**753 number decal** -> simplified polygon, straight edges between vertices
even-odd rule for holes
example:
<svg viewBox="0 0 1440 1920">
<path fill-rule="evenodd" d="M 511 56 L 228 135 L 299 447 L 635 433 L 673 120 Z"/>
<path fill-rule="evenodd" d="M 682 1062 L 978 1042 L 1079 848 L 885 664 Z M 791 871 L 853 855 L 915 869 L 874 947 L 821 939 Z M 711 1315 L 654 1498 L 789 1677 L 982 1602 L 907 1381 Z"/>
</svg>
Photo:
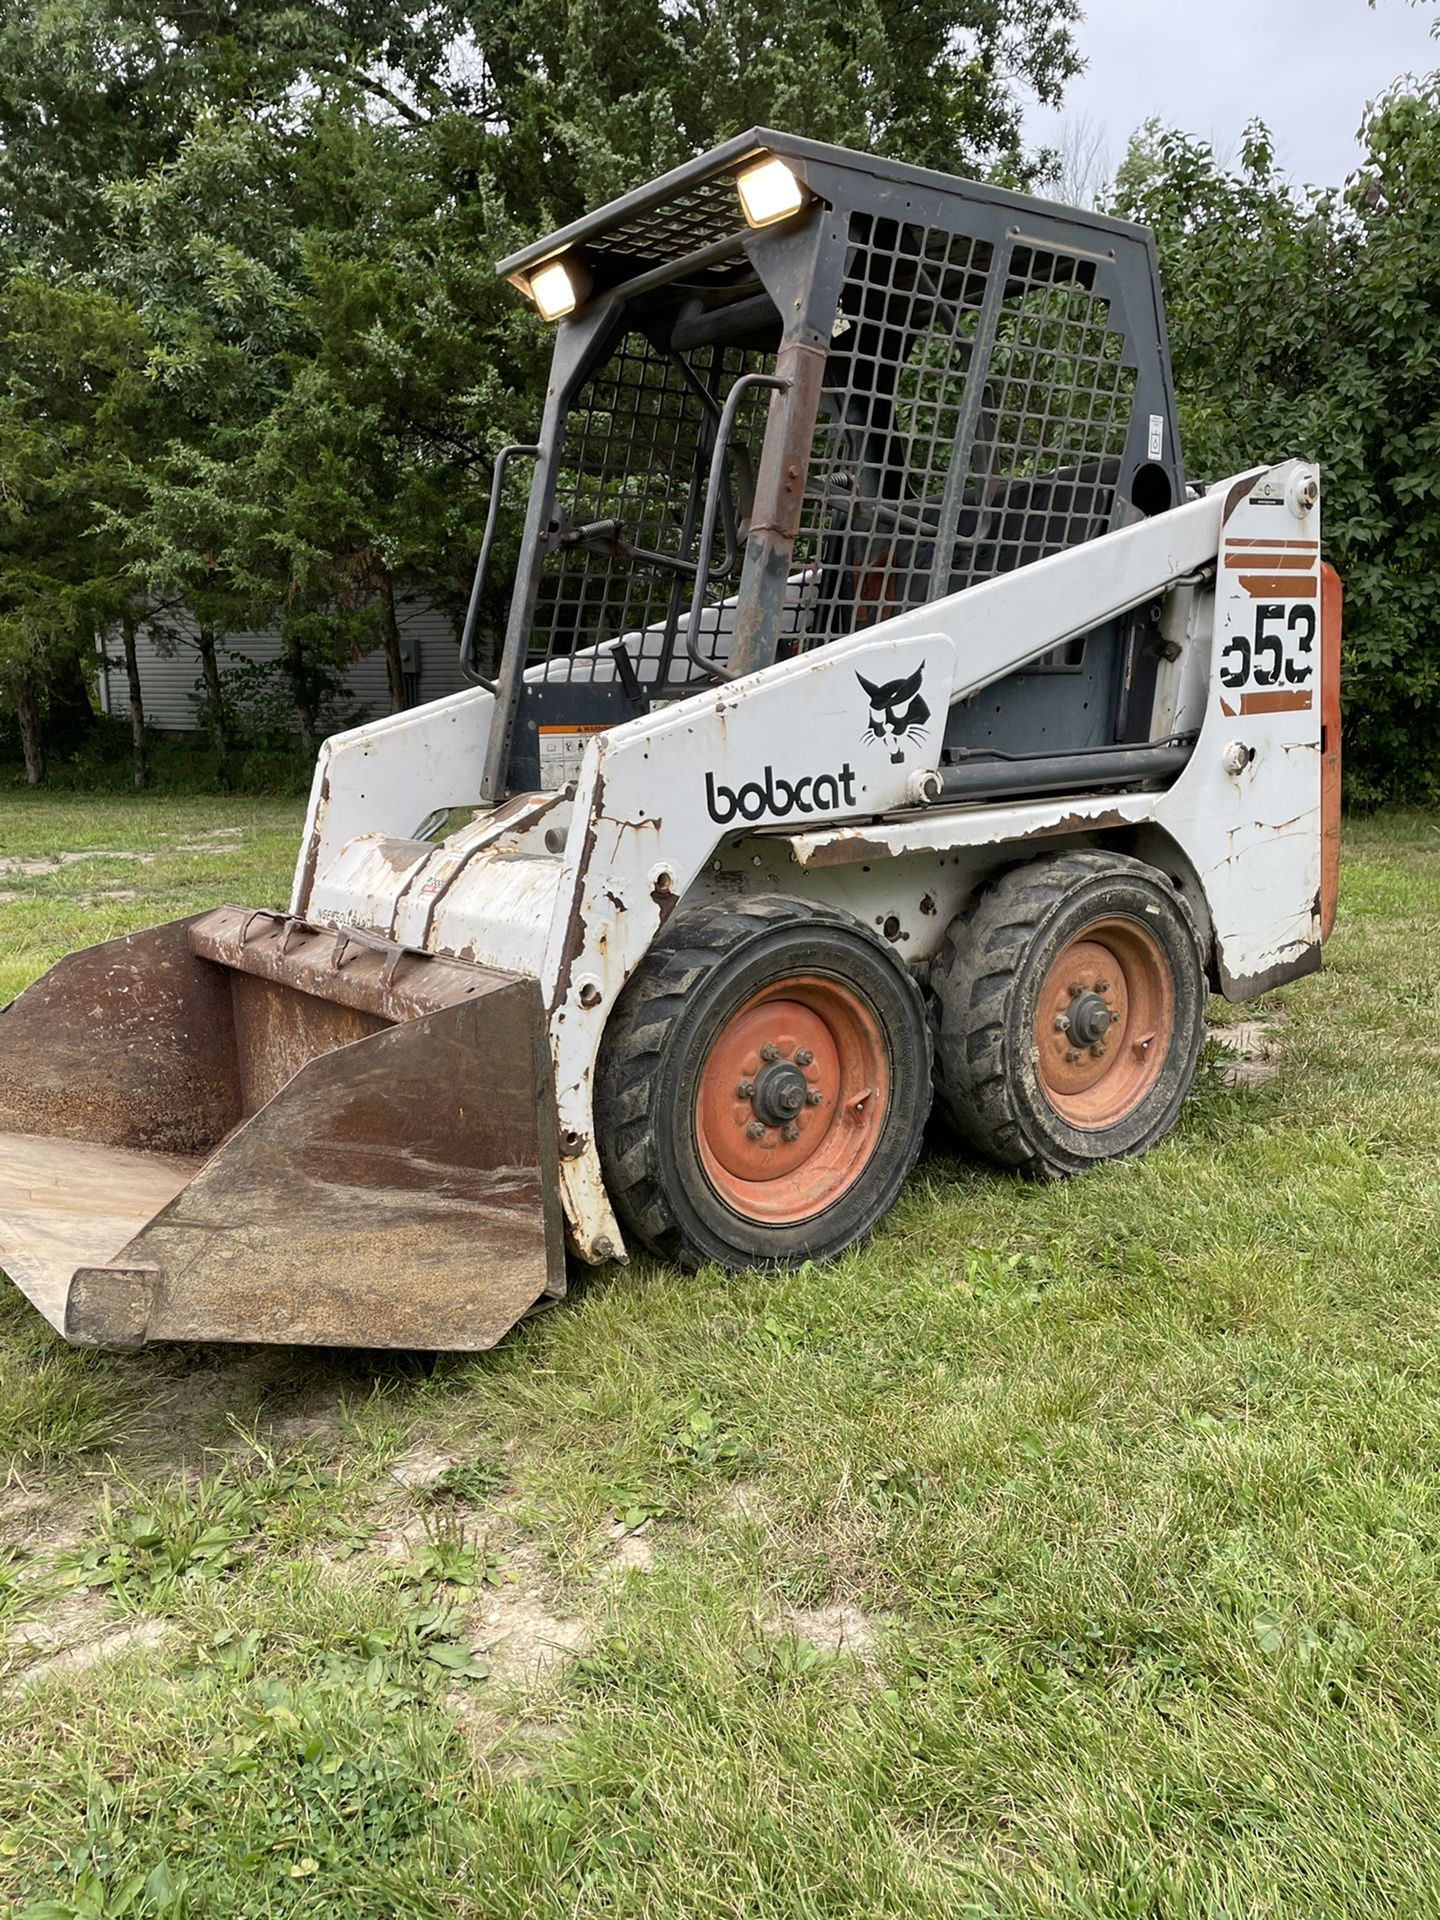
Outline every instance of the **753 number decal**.
<svg viewBox="0 0 1440 1920">
<path fill-rule="evenodd" d="M 1231 638 L 1221 653 L 1219 679 L 1226 688 L 1271 687 L 1284 683 L 1298 686 L 1310 681 L 1314 672 L 1313 648 L 1317 630 L 1317 613 L 1313 604 L 1259 603 L 1256 608 L 1253 637 L 1239 634 Z"/>
</svg>

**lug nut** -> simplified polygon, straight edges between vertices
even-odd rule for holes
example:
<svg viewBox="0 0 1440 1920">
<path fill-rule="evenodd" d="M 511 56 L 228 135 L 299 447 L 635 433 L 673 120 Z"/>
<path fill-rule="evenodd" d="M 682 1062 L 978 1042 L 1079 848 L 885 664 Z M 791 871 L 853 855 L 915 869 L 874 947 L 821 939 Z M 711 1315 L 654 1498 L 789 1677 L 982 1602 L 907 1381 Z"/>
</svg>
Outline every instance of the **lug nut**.
<svg viewBox="0 0 1440 1920">
<path fill-rule="evenodd" d="M 746 1128 L 747 1137 L 755 1142 L 764 1138 L 766 1131 L 765 1126 L 758 1121 L 751 1121 Z"/>
<path fill-rule="evenodd" d="M 795 1122 L 789 1122 L 782 1129 L 782 1138 L 789 1143 L 799 1138 L 799 1127 Z"/>
<path fill-rule="evenodd" d="M 1063 1013 L 1055 1017 L 1054 1024 L 1055 1029 L 1060 1032 L 1068 1032 L 1070 1027 L 1070 1021 L 1069 1016 Z"/>
<path fill-rule="evenodd" d="M 1067 1063 L 1075 1065 L 1081 1058 L 1080 1052 L 1072 1048 L 1067 1048 L 1064 1058 Z"/>
<path fill-rule="evenodd" d="M 754 1083 L 748 1080 L 740 1082 L 736 1089 L 736 1097 L 742 1100 L 748 1100 L 753 1099 L 755 1091 Z"/>
<path fill-rule="evenodd" d="M 812 1089 L 807 1092 L 806 1099 L 807 1105 L 816 1106 L 820 1104 L 823 1097 L 821 1092 L 817 1089 Z"/>
<path fill-rule="evenodd" d="M 1081 983 L 1077 982 L 1071 982 L 1066 989 L 1070 998 L 1078 998 L 1083 991 L 1083 987 Z"/>
<path fill-rule="evenodd" d="M 1100 979 L 1096 981 L 1096 992 L 1103 995 L 1111 990 L 1111 982 L 1107 979 Z"/>
<path fill-rule="evenodd" d="M 771 1064 L 779 1058 L 779 1050 L 774 1044 L 766 1043 L 761 1049 L 761 1060 Z"/>
<path fill-rule="evenodd" d="M 806 1048 L 801 1048 L 796 1051 L 794 1058 L 797 1065 L 805 1067 L 813 1063 L 814 1057 L 813 1052 Z"/>
<path fill-rule="evenodd" d="M 1091 1056 L 1097 1058 L 1103 1057 L 1106 1051 L 1104 1044 L 1100 1042 L 1095 1042 L 1090 1048 Z"/>
</svg>

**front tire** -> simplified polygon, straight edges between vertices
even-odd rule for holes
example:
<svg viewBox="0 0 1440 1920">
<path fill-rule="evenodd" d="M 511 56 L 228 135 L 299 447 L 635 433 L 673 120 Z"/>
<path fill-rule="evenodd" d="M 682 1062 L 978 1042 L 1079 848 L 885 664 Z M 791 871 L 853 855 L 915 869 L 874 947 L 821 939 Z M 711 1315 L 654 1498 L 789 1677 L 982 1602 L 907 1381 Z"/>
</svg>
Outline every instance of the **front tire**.
<svg viewBox="0 0 1440 1920">
<path fill-rule="evenodd" d="M 1186 901 L 1161 873 L 1134 859 L 1109 853 L 1079 851 L 1035 860 L 1002 875 L 951 928 L 931 973 L 941 1097 L 950 1118 L 966 1141 L 991 1161 L 1036 1175 L 1073 1174 L 1104 1160 L 1144 1153 L 1170 1129 L 1191 1086 L 1204 1033 L 1205 984 L 1198 938 Z"/>
<path fill-rule="evenodd" d="M 868 1233 L 892 1205 L 919 1149 L 931 1098 L 931 1040 L 922 994 L 901 964 L 857 922 L 833 909 L 767 896 L 727 907 L 683 908 L 674 915 L 622 994 L 602 1044 L 597 1081 L 597 1139 L 610 1195 L 626 1231 L 652 1249 L 687 1266 L 780 1267 L 832 1257 Z"/>
</svg>

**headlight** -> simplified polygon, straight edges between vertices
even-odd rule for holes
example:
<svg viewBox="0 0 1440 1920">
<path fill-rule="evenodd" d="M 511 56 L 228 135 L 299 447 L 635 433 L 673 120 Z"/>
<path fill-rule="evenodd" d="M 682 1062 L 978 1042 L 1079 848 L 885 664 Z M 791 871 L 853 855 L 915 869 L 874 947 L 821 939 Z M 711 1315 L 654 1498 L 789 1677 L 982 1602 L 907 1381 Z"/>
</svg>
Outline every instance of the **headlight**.
<svg viewBox="0 0 1440 1920">
<path fill-rule="evenodd" d="M 736 183 L 745 219 L 752 228 L 762 227 L 798 212 L 805 203 L 806 193 L 797 177 L 781 159 L 771 156 L 748 167 L 738 174 Z"/>
<path fill-rule="evenodd" d="M 558 259 L 543 264 L 530 276 L 529 285 L 531 295 L 542 318 L 547 322 L 555 322 L 573 312 L 588 291 L 590 277 L 586 269 L 577 262 Z"/>
</svg>

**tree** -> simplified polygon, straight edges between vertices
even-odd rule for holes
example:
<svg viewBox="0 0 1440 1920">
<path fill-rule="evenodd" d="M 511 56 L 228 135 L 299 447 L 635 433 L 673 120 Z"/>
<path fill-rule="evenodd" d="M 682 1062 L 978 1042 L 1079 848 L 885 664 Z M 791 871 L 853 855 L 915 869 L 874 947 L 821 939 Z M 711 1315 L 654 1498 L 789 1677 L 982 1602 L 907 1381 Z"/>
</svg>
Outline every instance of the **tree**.
<svg viewBox="0 0 1440 1920">
<path fill-rule="evenodd" d="M 63 698 L 84 706 L 83 684 L 100 626 L 119 616 L 130 590 L 121 557 L 102 525 L 102 513 L 123 514 L 135 500 L 134 463 L 149 402 L 144 372 L 144 338 L 132 315 L 109 297 L 68 280 L 49 282 L 15 272 L 0 287 L 0 695 L 17 713 L 27 778 L 33 784 L 45 778 L 45 710 Z"/>
<path fill-rule="evenodd" d="M 154 10 L 134 0 L 0 0 L 0 259 L 37 286 L 83 288 L 133 328 L 145 422 L 122 454 L 92 435 L 90 519 L 78 492 L 68 505 L 85 554 L 106 557 L 109 600 L 87 588 L 85 619 L 115 618 L 128 639 L 158 598 L 192 607 L 209 719 L 223 766 L 230 738 L 218 642 L 238 624 L 280 623 L 302 734 L 317 727 L 316 687 L 375 632 L 387 645 L 392 701 L 404 699 L 396 600 L 411 588 L 458 609 L 480 539 L 493 454 L 507 440 L 529 437 L 543 400 L 546 339 L 492 271 L 514 244 L 749 124 L 765 121 L 959 170 L 1032 174 L 1019 134 L 1025 93 L 1054 104 L 1077 62 L 1070 33 L 1079 0 L 818 1 L 680 0 L 332 0 L 203 0 Z M 46 678 L 75 658 L 82 624 L 73 581 L 36 577 L 26 604 L 24 659 L 0 686 L 41 720 Z"/>
<path fill-rule="evenodd" d="M 1278 176 L 1266 130 L 1251 127 L 1234 171 L 1221 169 L 1207 145 L 1151 125 L 1135 140 L 1117 178 L 1116 210 L 1153 226 L 1160 254 L 1187 463 L 1192 475 L 1216 478 L 1254 463 L 1298 454 L 1321 462 L 1325 548 L 1345 579 L 1345 723 L 1348 785 L 1354 798 L 1434 798 L 1440 785 L 1429 743 L 1440 720 L 1440 336 L 1440 75 L 1387 96 L 1366 116 L 1363 166 L 1344 192 L 1298 193 Z"/>
</svg>

